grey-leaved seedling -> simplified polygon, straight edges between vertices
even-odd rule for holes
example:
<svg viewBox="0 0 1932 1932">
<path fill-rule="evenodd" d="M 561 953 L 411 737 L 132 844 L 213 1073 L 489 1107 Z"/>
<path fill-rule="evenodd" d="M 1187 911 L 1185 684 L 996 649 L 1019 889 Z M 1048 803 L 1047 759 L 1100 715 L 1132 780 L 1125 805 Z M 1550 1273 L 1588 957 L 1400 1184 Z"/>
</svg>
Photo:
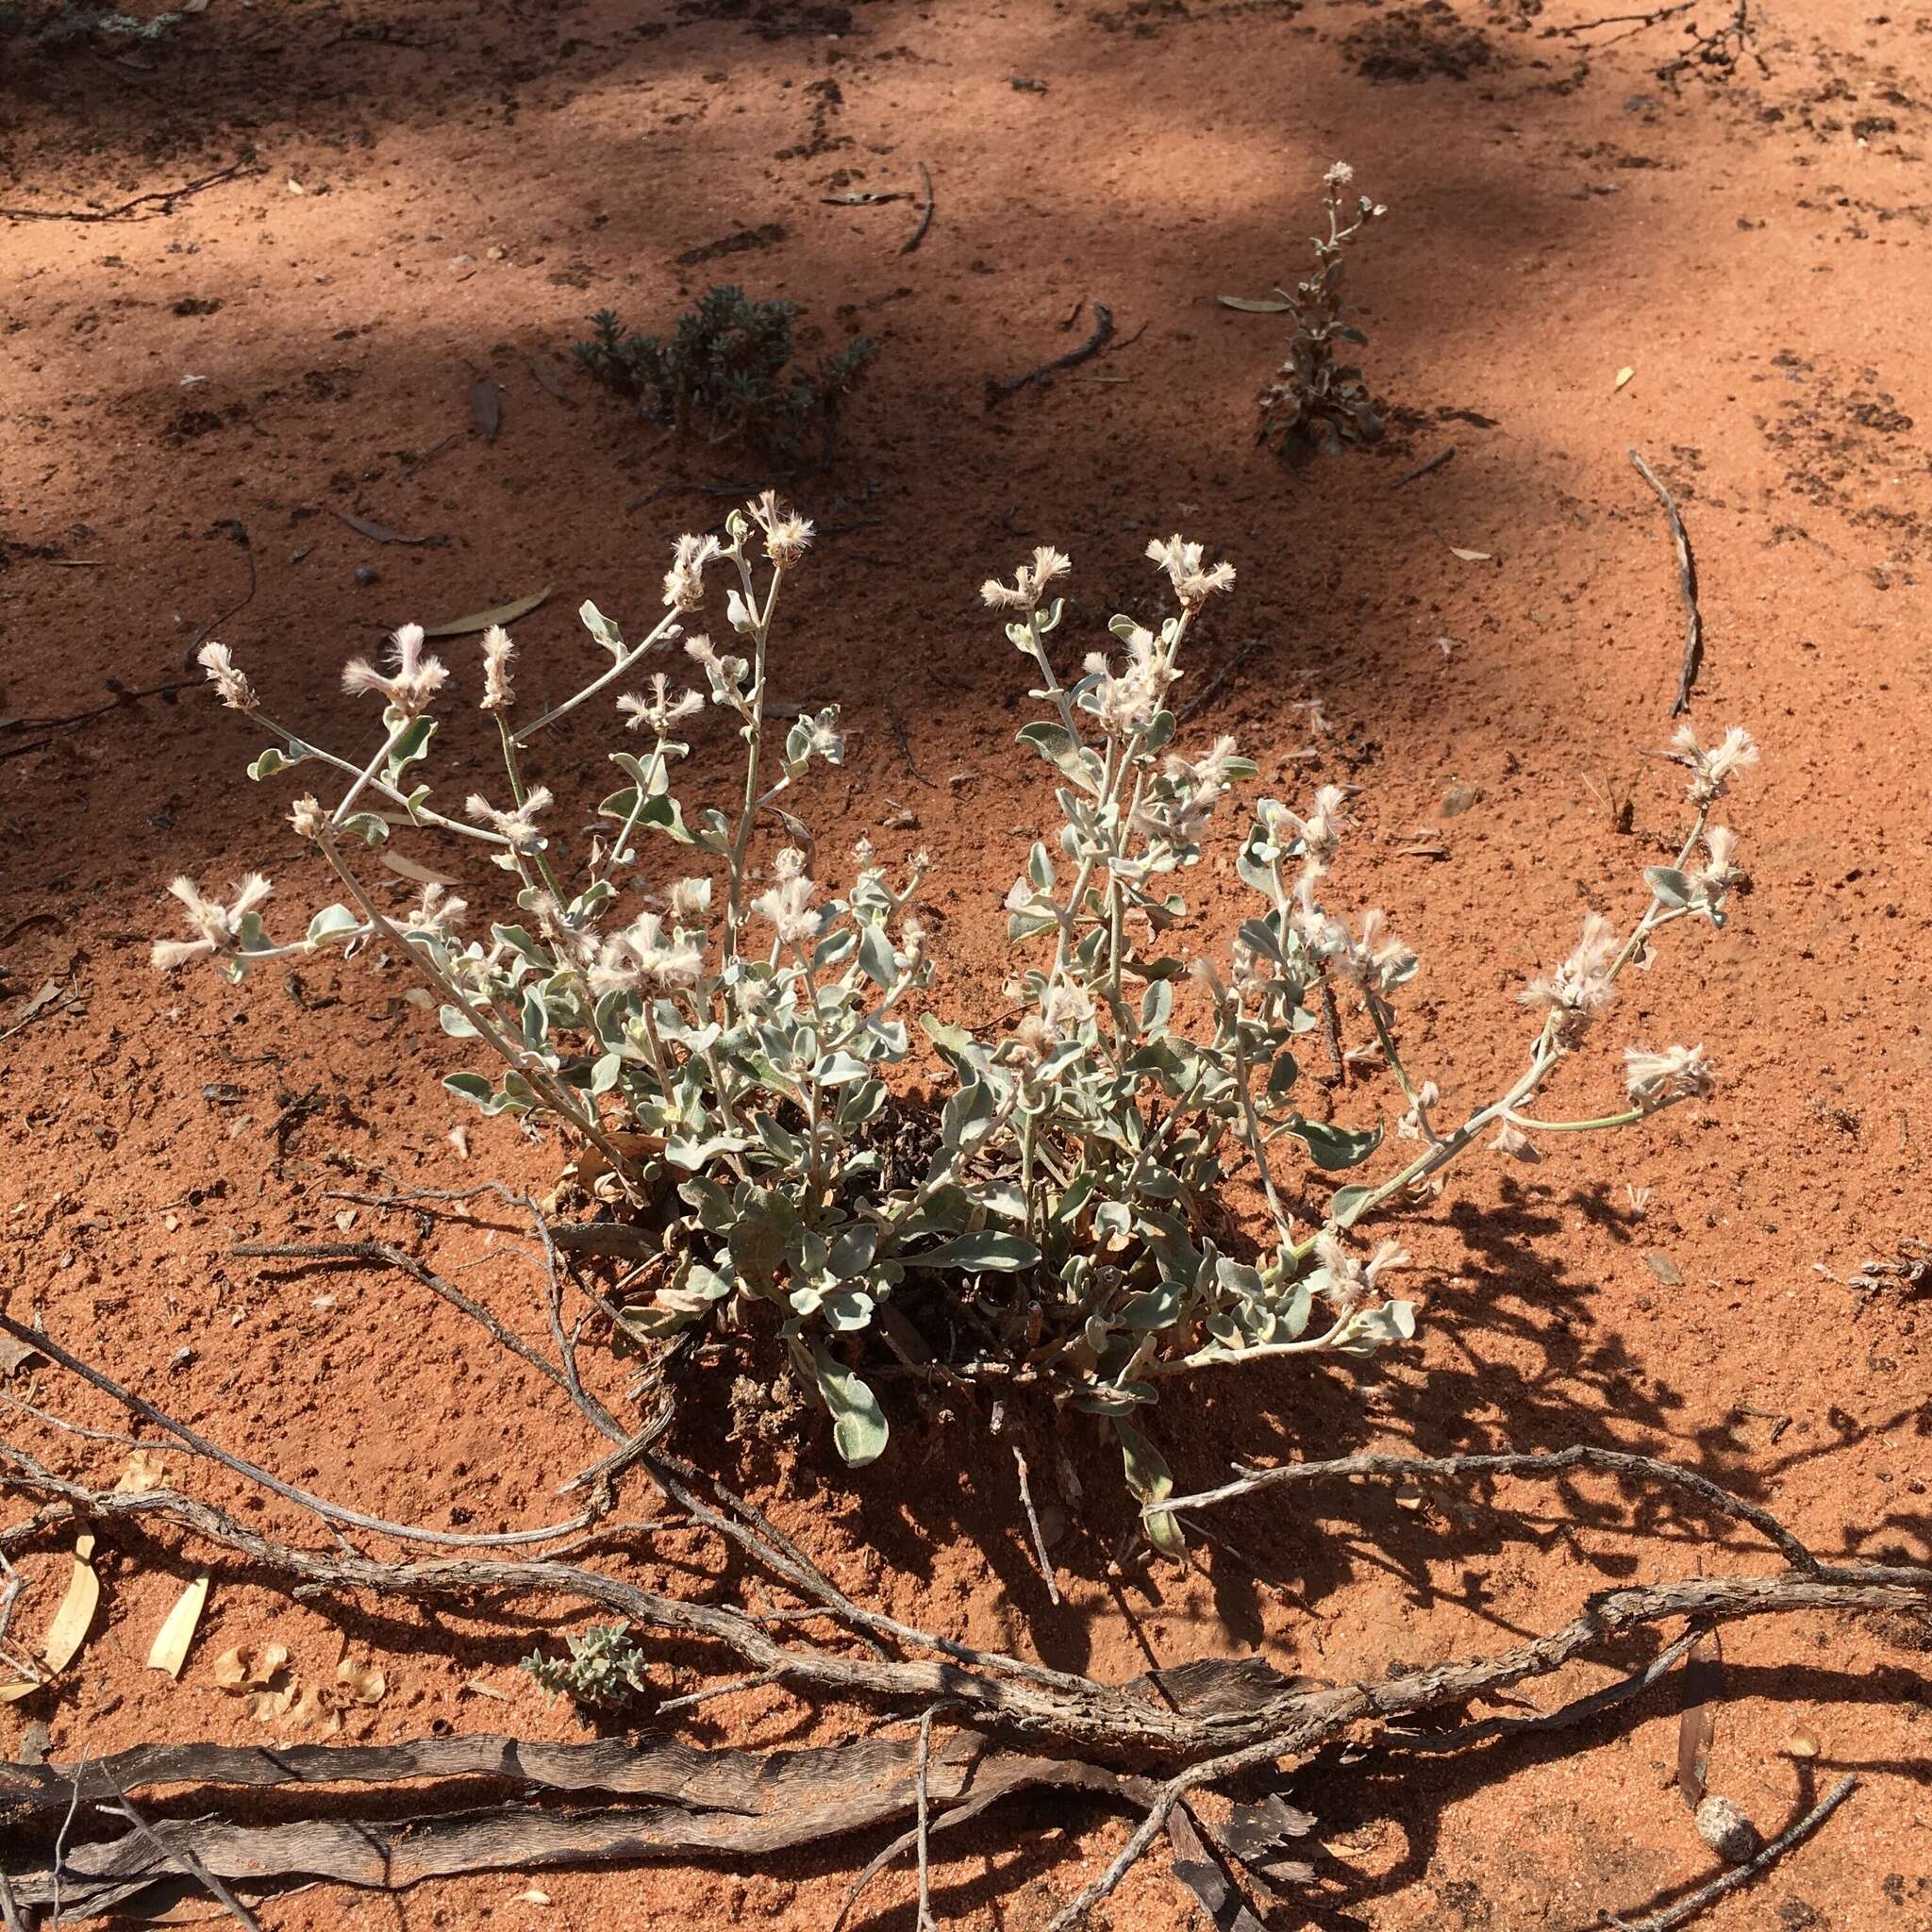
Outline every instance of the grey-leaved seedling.
<svg viewBox="0 0 1932 1932">
<path fill-rule="evenodd" d="M 191 936 L 156 944 L 160 968 L 207 959 L 236 980 L 265 961 L 381 941 L 438 991 L 443 1030 L 495 1056 L 498 1073 L 454 1072 L 446 1086 L 485 1111 L 550 1120 L 585 1146 L 582 1171 L 609 1210 L 662 1228 L 658 1258 L 619 1313 L 633 1341 L 774 1331 L 851 1466 L 877 1459 L 890 1435 L 874 1372 L 920 1335 L 951 1374 L 1105 1418 L 1143 1507 L 1172 1492 L 1144 1414 L 1177 1377 L 1288 1355 L 1367 1356 L 1414 1334 L 1415 1307 L 1388 1285 L 1409 1258 L 1393 1240 L 1357 1254 L 1349 1230 L 1382 1206 L 1421 1191 L 1483 1136 L 1503 1156 L 1536 1159 L 1538 1136 L 1632 1125 L 1713 1087 L 1702 1047 L 1627 1052 L 1624 1105 L 1583 1120 L 1547 1120 L 1532 1110 L 1548 1078 L 1583 1044 L 1662 926 L 1690 918 L 1721 924 L 1738 873 L 1733 834 L 1710 813 L 1757 748 L 1740 729 L 1707 749 L 1686 726 L 1670 754 L 1690 769 L 1691 823 L 1672 864 L 1647 870 L 1647 907 L 1626 929 L 1592 913 L 1571 955 L 1522 993 L 1537 1023 L 1523 1071 L 1455 1125 L 1437 1124 L 1443 1095 L 1404 1061 L 1395 997 L 1420 963 L 1374 908 L 1350 924 L 1330 907 L 1335 863 L 1353 824 L 1349 791 L 1325 785 L 1303 811 L 1262 796 L 1235 848 L 1235 871 L 1257 900 L 1226 947 L 1182 957 L 1177 877 L 1198 864 L 1229 791 L 1257 774 L 1230 739 L 1182 752 L 1169 701 L 1193 625 L 1235 573 L 1177 535 L 1147 546 L 1175 606 L 1157 629 L 1119 616 L 1070 684 L 1054 668 L 1069 559 L 1048 546 L 981 591 L 1031 672 L 1042 714 L 1018 739 L 1054 770 L 1059 825 L 1033 845 L 1006 900 L 1009 939 L 1028 951 L 1009 1021 L 984 1039 L 932 1009 L 930 941 L 915 911 L 927 857 L 891 867 L 862 841 L 842 894 L 821 883 L 812 836 L 788 807 L 814 766 L 844 758 L 836 708 L 778 721 L 767 692 L 780 590 L 806 558 L 812 528 L 766 492 L 712 535 L 678 539 L 656 625 L 637 643 L 591 604 L 579 616 L 608 666 L 529 723 L 513 726 L 512 641 L 498 627 L 482 637 L 482 707 L 499 728 L 505 780 L 445 815 L 422 778 L 448 672 L 413 625 L 396 633 L 385 669 L 352 662 L 343 682 L 384 700 L 382 741 L 359 763 L 278 726 L 224 644 L 199 654 L 219 696 L 275 737 L 248 769 L 260 779 L 307 764 L 345 780 L 332 808 L 307 794 L 289 815 L 345 888 L 293 941 L 274 942 L 262 923 L 270 882 L 250 873 L 225 902 L 176 879 Z M 1383 1145 L 1384 1124 L 1311 1118 L 1297 1102 L 1297 1045 L 1339 1005 L 1361 1016 L 1404 1103 L 1396 1135 L 1417 1150 L 1385 1178 L 1340 1185 L 1310 1217 L 1324 1176 L 1357 1169 Z M 639 737 L 568 884 L 551 791 L 525 779 L 524 755 L 545 729 L 597 700 Z M 465 903 L 432 883 L 409 909 L 390 909 L 353 853 L 412 827 L 476 842 L 515 883 L 515 904 L 477 930 Z M 672 787 L 685 723 L 710 707 L 733 719 L 745 754 L 737 809 L 687 808 Z M 912 1009 L 940 1063 L 930 1104 L 906 1097 Z M 639 677 L 641 659 L 679 641 L 704 691 Z M 1229 1182 L 1257 1178 L 1266 1220 L 1245 1235 L 1224 1208 Z M 654 893 L 635 874 L 646 835 L 682 863 Z M 719 573 L 732 649 L 684 629 L 715 597 Z M 1174 1549 L 1179 1525 L 1155 1507 L 1148 1532 Z"/>
<path fill-rule="evenodd" d="M 1386 207 L 1362 194 L 1350 204 L 1345 192 L 1355 171 L 1339 160 L 1325 173 L 1324 206 L 1328 234 L 1311 238 L 1315 265 L 1291 292 L 1279 291 L 1294 325 L 1288 356 L 1259 396 L 1257 440 L 1275 449 L 1284 460 L 1295 465 L 1318 455 L 1339 455 L 1348 444 L 1379 442 L 1385 431 L 1384 408 L 1374 398 L 1358 365 L 1337 357 L 1336 344 L 1366 347 L 1367 335 L 1343 318 L 1344 252 L 1367 225 L 1388 214 Z"/>
</svg>

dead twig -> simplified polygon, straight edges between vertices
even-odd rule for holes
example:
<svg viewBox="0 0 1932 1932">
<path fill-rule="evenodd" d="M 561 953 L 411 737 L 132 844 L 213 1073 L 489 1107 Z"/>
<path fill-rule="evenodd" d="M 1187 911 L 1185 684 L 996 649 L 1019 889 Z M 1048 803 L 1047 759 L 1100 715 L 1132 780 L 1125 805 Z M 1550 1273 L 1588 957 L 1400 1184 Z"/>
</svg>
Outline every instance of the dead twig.
<svg viewBox="0 0 1932 1932">
<path fill-rule="evenodd" d="M 1260 1491 L 1295 1483 L 1366 1478 L 1405 1481 L 1425 1476 L 1457 1478 L 1474 1475 L 1550 1476 L 1587 1468 L 1681 1489 L 1719 1513 L 1751 1524 L 1774 1545 L 1796 1572 L 1808 1575 L 1830 1574 L 1812 1552 L 1767 1510 L 1729 1492 L 1707 1476 L 1680 1465 L 1638 1454 L 1582 1444 L 1554 1452 L 1514 1452 L 1417 1457 L 1369 1452 L 1329 1461 L 1291 1463 L 1261 1470 L 1241 1470 L 1233 1480 L 1209 1491 L 1169 1498 L 1148 1507 L 1148 1513 L 1201 1509 Z"/>
<path fill-rule="evenodd" d="M 1056 373 L 1079 364 L 1097 355 L 1105 348 L 1115 333 L 1115 323 L 1110 310 L 1104 304 L 1094 302 L 1095 326 L 1091 336 L 1077 347 L 1018 376 L 1002 380 L 989 377 L 985 386 L 987 409 L 991 409 L 1006 397 L 1030 385 L 1049 387 Z"/>
<path fill-rule="evenodd" d="M 1420 466 L 1407 473 L 1399 478 L 1393 488 L 1400 489 L 1429 475 L 1447 464 L 1457 455 L 1457 446 L 1451 445 Z"/>
<path fill-rule="evenodd" d="M 1035 1556 L 1051 1602 L 1056 1608 L 1059 1606 L 1060 1597 L 1046 1544 L 1031 1496 L 1028 1465 L 1019 1444 L 1013 1443 L 1012 1452 L 1017 1468 L 1020 1494 L 1030 1530 Z"/>
<path fill-rule="evenodd" d="M 248 178 L 267 173 L 265 167 L 242 160 L 171 190 L 145 192 L 107 210 L 46 210 L 0 207 L 0 217 L 16 221 L 70 221 L 79 223 L 104 223 L 119 220 L 150 204 L 158 204 L 162 213 L 173 213 L 175 202 L 228 180 Z"/>
<path fill-rule="evenodd" d="M 224 1881 L 212 1872 L 190 1844 L 177 1840 L 173 1846 L 159 1836 L 123 1791 L 117 1793 L 118 1803 L 95 1807 L 107 1815 L 119 1817 L 134 1828 L 136 1835 L 160 1854 L 162 1857 L 206 1890 L 248 1932 L 262 1932 L 258 1922 Z M 58 1910 L 52 1923 L 58 1924 Z"/>
<path fill-rule="evenodd" d="M 1667 1932 L 1690 1920 L 1718 1899 L 1747 1885 L 1820 1827 L 1857 1787 L 1857 1775 L 1847 1774 L 1812 1808 L 1745 1864 L 1739 1865 L 1662 1911 L 1640 1921 L 1630 1921 L 1607 1911 L 1600 1923 L 1622 1932 Z"/>
<path fill-rule="evenodd" d="M 1670 715 L 1676 717 L 1689 709 L 1692 689 L 1701 665 L 1703 647 L 1703 628 L 1697 595 L 1695 566 L 1684 524 L 1673 495 L 1633 445 L 1627 452 L 1633 465 L 1657 496 L 1665 511 L 1675 549 L 1679 589 L 1686 618 L 1686 636 L 1679 680 Z"/>
<path fill-rule="evenodd" d="M 923 187 L 924 200 L 920 218 L 914 232 L 899 250 L 900 254 L 907 255 L 915 251 L 924 240 L 933 222 L 936 201 L 933 180 L 927 164 L 922 159 L 918 164 Z"/>
</svg>

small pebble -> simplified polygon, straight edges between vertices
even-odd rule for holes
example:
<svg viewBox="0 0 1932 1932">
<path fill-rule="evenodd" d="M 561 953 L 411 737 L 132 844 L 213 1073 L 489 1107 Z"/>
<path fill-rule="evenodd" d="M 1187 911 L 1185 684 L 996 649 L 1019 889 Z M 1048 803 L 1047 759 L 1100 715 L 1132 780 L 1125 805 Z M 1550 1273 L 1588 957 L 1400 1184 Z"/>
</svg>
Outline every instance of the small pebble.
<svg viewBox="0 0 1932 1932">
<path fill-rule="evenodd" d="M 355 582 L 358 585 L 366 587 L 376 583 L 379 579 L 379 574 L 372 565 L 360 564 L 356 567 L 353 574 Z"/>
</svg>

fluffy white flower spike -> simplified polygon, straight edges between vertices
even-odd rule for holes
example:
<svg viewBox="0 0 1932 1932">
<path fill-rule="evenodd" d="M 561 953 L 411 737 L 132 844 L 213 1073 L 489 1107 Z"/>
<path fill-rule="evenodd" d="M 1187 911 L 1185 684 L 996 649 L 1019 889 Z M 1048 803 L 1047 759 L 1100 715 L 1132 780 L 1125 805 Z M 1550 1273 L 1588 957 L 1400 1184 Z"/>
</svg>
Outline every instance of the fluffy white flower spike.
<svg viewBox="0 0 1932 1932">
<path fill-rule="evenodd" d="M 381 694 L 391 707 L 407 718 L 420 717 L 449 675 L 438 657 L 424 654 L 425 631 L 420 625 L 405 625 L 391 635 L 389 656 L 391 671 L 380 673 L 364 658 L 353 659 L 343 668 L 342 689 L 351 695 L 371 691 Z"/>
<path fill-rule="evenodd" d="M 543 841 L 537 821 L 539 815 L 554 803 L 553 795 L 547 787 L 540 786 L 529 791 L 522 805 L 509 811 L 496 809 L 481 793 L 473 793 L 466 802 L 465 809 L 469 817 L 491 827 L 502 835 L 515 853 L 528 853 L 540 849 Z"/>
<path fill-rule="evenodd" d="M 484 633 L 481 641 L 485 671 L 485 694 L 480 708 L 491 712 L 507 710 L 512 702 L 513 694 L 508 665 L 515 648 L 508 634 L 500 625 L 491 625 Z"/>
<path fill-rule="evenodd" d="M 1145 555 L 1166 572 L 1175 594 L 1185 608 L 1191 610 L 1203 606 L 1210 594 L 1229 591 L 1235 580 L 1235 568 L 1224 561 L 1204 568 L 1204 552 L 1201 543 L 1185 541 L 1177 533 L 1164 541 L 1150 539 Z"/>
<path fill-rule="evenodd" d="M 1614 987 L 1607 973 L 1621 947 L 1614 927 L 1599 913 L 1587 916 L 1580 940 L 1567 959 L 1550 973 L 1532 981 L 1519 997 L 1526 1007 L 1554 1016 L 1556 1043 L 1569 1048 L 1581 1039 L 1590 1023 L 1607 1009 L 1614 996 Z"/>
<path fill-rule="evenodd" d="M 1658 1053 L 1637 1047 L 1624 1050 L 1626 1085 L 1632 1101 L 1647 1113 L 1678 1099 L 1707 1097 L 1715 1091 L 1715 1072 L 1701 1044 L 1692 1048 L 1676 1044 Z"/>
<path fill-rule="evenodd" d="M 768 491 L 746 506 L 750 514 L 764 534 L 766 556 L 776 567 L 787 568 L 801 559 L 815 535 L 813 525 L 808 520 L 782 508 L 774 491 Z"/>
<path fill-rule="evenodd" d="M 167 889 L 184 907 L 186 921 L 194 937 L 186 941 L 158 941 L 151 947 L 151 959 L 156 970 L 172 971 L 199 958 L 235 956 L 241 949 L 243 920 L 264 903 L 273 891 L 269 880 L 258 873 L 249 873 L 237 884 L 232 899 L 225 905 L 206 898 L 192 878 L 178 875 Z"/>
<path fill-rule="evenodd" d="M 698 537 L 687 534 L 676 539 L 673 565 L 664 579 L 663 602 L 667 607 L 687 614 L 700 609 L 703 600 L 703 572 L 707 565 L 722 554 L 722 547 L 716 536 Z"/>
<path fill-rule="evenodd" d="M 257 695 L 247 678 L 235 664 L 229 647 L 210 640 L 202 645 L 196 656 L 225 707 L 245 711 L 254 709 L 258 702 Z"/>
<path fill-rule="evenodd" d="M 981 586 L 982 601 L 991 608 L 1013 609 L 1030 613 L 1036 608 L 1047 586 L 1072 570 L 1071 558 L 1049 546 L 1040 546 L 1035 549 L 1031 563 L 1018 566 L 1013 585 L 1008 586 L 993 578 L 988 578 Z"/>
<path fill-rule="evenodd" d="M 1737 725 L 1728 728 L 1720 743 L 1713 747 L 1701 747 L 1694 727 L 1687 722 L 1678 728 L 1672 741 L 1671 756 L 1690 768 L 1692 775 L 1687 791 L 1693 802 L 1701 805 L 1712 802 L 1725 793 L 1729 779 L 1737 772 L 1758 762 L 1759 749 L 1747 731 Z"/>
<path fill-rule="evenodd" d="M 652 694 L 648 699 L 640 694 L 624 694 L 617 701 L 618 709 L 625 716 L 627 729 L 637 730 L 648 725 L 658 737 L 664 738 L 678 724 L 701 712 L 704 708 L 704 700 L 698 693 L 687 690 L 673 693 L 664 674 L 654 675 Z"/>
</svg>

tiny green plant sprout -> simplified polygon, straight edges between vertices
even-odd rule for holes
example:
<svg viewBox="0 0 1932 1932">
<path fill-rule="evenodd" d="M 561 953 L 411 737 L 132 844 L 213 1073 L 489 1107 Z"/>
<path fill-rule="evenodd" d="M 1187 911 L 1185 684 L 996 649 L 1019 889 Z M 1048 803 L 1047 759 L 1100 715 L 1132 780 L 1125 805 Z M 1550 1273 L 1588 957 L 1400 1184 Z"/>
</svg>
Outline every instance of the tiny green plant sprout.
<svg viewBox="0 0 1932 1932">
<path fill-rule="evenodd" d="M 711 444 L 737 439 L 774 456 L 793 456 L 815 439 L 829 446 L 835 429 L 837 410 L 876 352 L 871 340 L 858 336 L 812 368 L 794 362 L 797 304 L 750 299 L 738 286 L 712 287 L 664 337 L 633 333 L 608 308 L 592 317 L 593 336 L 575 345 L 575 359 L 594 379 L 633 404 L 646 419 Z"/>
<path fill-rule="evenodd" d="M 520 1660 L 520 1666 L 547 1693 L 565 1696 L 583 1707 L 616 1710 L 650 1690 L 646 1660 L 642 1648 L 628 1636 L 628 1624 L 621 1621 L 608 1624 L 595 1624 L 566 1637 L 567 1655 L 561 1658 L 537 1651 Z"/>
<path fill-rule="evenodd" d="M 1338 160 L 1325 174 L 1323 206 L 1328 233 L 1311 238 L 1315 266 L 1292 291 L 1277 291 L 1294 325 L 1288 356 L 1259 396 L 1257 441 L 1272 447 L 1291 466 L 1320 455 L 1339 455 L 1347 445 L 1379 442 L 1385 428 L 1383 407 L 1374 399 L 1358 366 L 1337 357 L 1337 343 L 1364 347 L 1368 339 L 1358 327 L 1343 320 L 1344 254 L 1369 224 L 1386 217 L 1387 208 L 1363 194 L 1351 200 L 1345 192 L 1355 175 L 1348 163 Z"/>
<path fill-rule="evenodd" d="M 848 1464 L 870 1464 L 889 1441 L 876 1375 L 924 1349 L 950 1375 L 1105 1418 L 1143 1506 L 1170 1493 L 1146 1414 L 1181 1377 L 1285 1356 L 1366 1357 L 1414 1333 L 1414 1307 L 1391 1287 L 1409 1257 L 1391 1239 L 1361 1252 L 1351 1230 L 1374 1209 L 1426 1191 L 1472 1146 L 1531 1160 L 1543 1135 L 1633 1125 L 1713 1086 L 1701 1047 L 1627 1053 L 1624 1103 L 1584 1120 L 1549 1120 L 1536 1109 L 1544 1084 L 1586 1044 L 1665 925 L 1724 917 L 1736 841 L 1710 815 L 1756 748 L 1739 729 L 1709 749 L 1683 730 L 1671 754 L 1690 770 L 1690 823 L 1673 864 L 1649 869 L 1642 911 L 1624 926 L 1592 913 L 1572 953 L 1522 992 L 1532 1030 L 1520 1074 L 1457 1122 L 1401 1050 L 1398 996 L 1419 963 L 1376 908 L 1346 920 L 1332 895 L 1352 798 L 1330 784 L 1300 810 L 1264 796 L 1227 839 L 1254 908 L 1226 942 L 1187 955 L 1179 878 L 1200 862 L 1234 790 L 1257 772 L 1228 739 L 1183 749 L 1170 702 L 1196 623 L 1235 574 L 1177 536 L 1148 545 L 1174 606 L 1157 629 L 1122 616 L 1068 683 L 1055 668 L 1069 559 L 1049 547 L 985 587 L 1042 709 L 1018 741 L 1053 769 L 1059 824 L 1032 846 L 1005 903 L 1018 958 L 1009 1020 L 983 1038 L 934 1008 L 932 946 L 916 912 L 926 855 L 891 863 L 862 841 L 842 890 L 831 887 L 794 800 L 816 768 L 844 756 L 835 709 L 777 720 L 767 695 L 784 587 L 806 561 L 812 528 L 766 492 L 712 535 L 678 539 L 656 625 L 637 642 L 591 604 L 579 612 L 603 668 L 528 723 L 514 723 L 513 644 L 500 628 L 482 638 L 479 697 L 499 736 L 504 775 L 445 812 L 424 777 L 449 674 L 413 626 L 397 632 L 384 668 L 352 662 L 343 682 L 383 701 L 380 741 L 347 758 L 276 724 L 225 645 L 200 653 L 220 697 L 273 736 L 249 771 L 262 780 L 297 768 L 332 779 L 334 804 L 306 793 L 289 815 L 343 888 L 295 940 L 274 941 L 262 923 L 270 883 L 250 873 L 225 902 L 176 880 L 192 936 L 154 948 L 162 969 L 204 958 L 236 980 L 274 959 L 379 946 L 434 987 L 444 1031 L 495 1060 L 445 1084 L 485 1112 L 552 1122 L 576 1142 L 600 1208 L 647 1229 L 654 1255 L 619 1309 L 627 1341 L 776 1334 Z M 1331 1002 L 1365 1023 L 1354 1060 L 1379 1062 L 1401 1094 L 1395 1171 L 1324 1190 L 1377 1153 L 1384 1125 L 1331 1124 L 1301 1110 L 1297 1054 Z M 549 790 L 525 775 L 526 754 L 551 725 L 591 706 L 636 738 L 588 841 L 567 839 Z M 505 873 L 507 906 L 480 914 L 436 884 L 408 907 L 355 852 L 417 831 L 464 842 Z M 687 808 L 675 789 L 688 723 L 708 708 L 730 719 L 744 751 L 735 809 Z M 723 579 L 727 649 L 696 628 Z M 678 644 L 694 690 L 641 667 Z M 1227 1208 L 1229 1187 L 1257 1184 L 1261 1209 L 1246 1225 Z M 1156 1508 L 1151 1533 L 1172 1548 L 1179 1527 Z"/>
</svg>

